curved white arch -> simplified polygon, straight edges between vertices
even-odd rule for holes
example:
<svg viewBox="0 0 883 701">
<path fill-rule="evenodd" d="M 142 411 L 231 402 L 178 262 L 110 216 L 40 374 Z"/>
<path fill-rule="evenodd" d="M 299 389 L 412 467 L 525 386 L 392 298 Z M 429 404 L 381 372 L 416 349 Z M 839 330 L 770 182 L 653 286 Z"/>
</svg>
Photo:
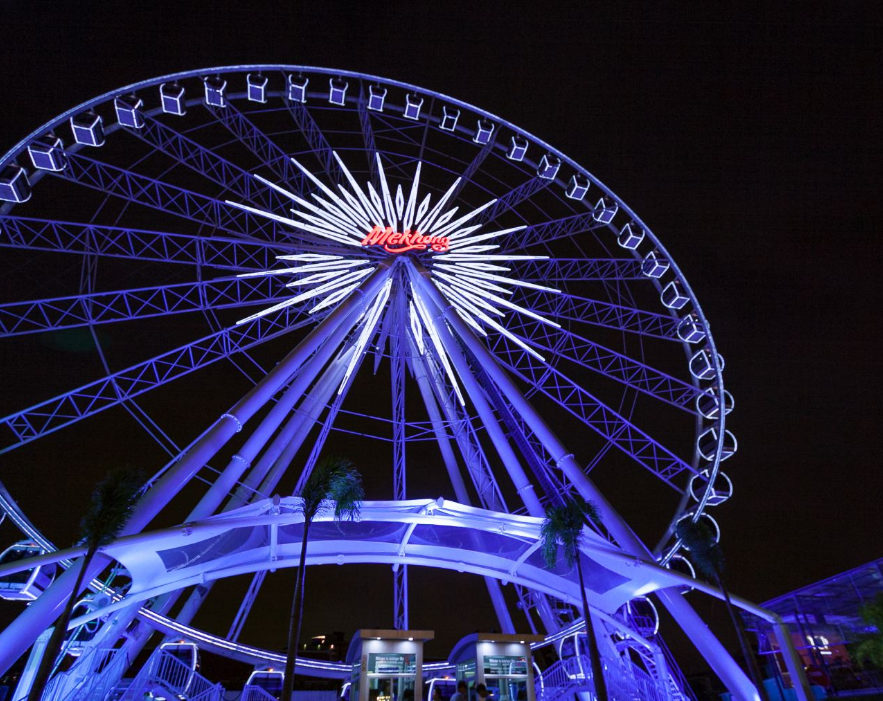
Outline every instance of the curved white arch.
<svg viewBox="0 0 883 701">
<path fill-rule="evenodd" d="M 472 573 L 518 583 L 577 605 L 581 602 L 575 571 L 559 562 L 553 570 L 546 569 L 539 551 L 541 519 L 493 512 L 439 499 L 398 502 L 364 502 L 358 522 L 335 522 L 330 508 L 316 519 L 308 546 L 308 565 L 370 563 L 419 565 Z M 77 625 L 163 593 L 225 577 L 296 565 L 299 557 L 303 518 L 298 498 L 285 498 L 275 505 L 271 499 L 183 526 L 125 537 L 103 549 L 104 554 L 116 559 L 128 569 L 134 583 L 126 596 L 71 623 Z M 631 598 L 664 587 L 683 585 L 682 577 L 656 565 L 640 561 L 586 529 L 583 540 L 583 563 L 591 606 L 611 614 Z M 52 553 L 57 557 L 74 553 Z"/>
<path fill-rule="evenodd" d="M 441 499 L 427 500 L 363 502 L 359 521 L 348 523 L 335 522 L 330 508 L 317 517 L 308 549 L 307 564 L 397 563 L 451 569 L 517 582 L 579 606 L 581 601 L 575 572 L 561 565 L 552 572 L 545 567 L 539 551 L 542 519 L 485 510 Z M 207 581 L 268 569 L 296 566 L 300 553 L 301 499 L 291 497 L 275 502 L 269 499 L 196 522 L 122 538 L 101 550 L 128 568 L 134 582 L 127 596 L 70 622 L 72 627 L 157 595 Z M 626 601 L 662 588 L 692 586 L 720 598 L 720 592 L 706 584 L 632 556 L 586 528 L 581 546 L 590 604 L 604 620 L 618 624 L 612 614 Z M 192 638 L 205 649 L 252 664 L 283 661 L 283 655 L 228 640 L 183 625 L 180 629 L 170 620 L 141 609 L 146 622 L 166 634 Z M 76 547 L 0 567 L 0 575 L 81 555 L 84 548 Z M 339 664 L 299 659 L 304 675 L 339 677 L 344 671 Z M 770 614 L 734 596 L 735 604 L 765 618 Z M 366 529 L 374 529 L 374 538 L 366 537 Z M 438 541 L 427 544 L 427 536 Z"/>
</svg>

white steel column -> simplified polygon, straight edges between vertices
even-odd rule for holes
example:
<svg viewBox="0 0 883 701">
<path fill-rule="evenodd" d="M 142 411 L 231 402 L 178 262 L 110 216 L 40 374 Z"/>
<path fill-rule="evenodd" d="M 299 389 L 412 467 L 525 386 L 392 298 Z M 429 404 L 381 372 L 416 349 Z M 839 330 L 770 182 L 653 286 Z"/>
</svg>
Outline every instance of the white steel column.
<svg viewBox="0 0 883 701">
<path fill-rule="evenodd" d="M 814 701 L 814 696 L 805 673 L 802 661 L 794 645 L 790 630 L 781 617 L 777 614 L 773 614 L 773 628 L 781 650 L 794 689 L 797 695 L 798 701 Z"/>
<path fill-rule="evenodd" d="M 462 478 L 450 440 L 444 428 L 440 412 L 429 384 L 425 362 L 411 345 L 412 363 L 414 374 L 430 419 L 440 451 L 452 484 L 457 501 L 466 505 L 471 505 L 471 500 Z M 485 581 L 502 633 L 516 633 L 514 623 L 508 610 L 499 580 L 485 576 Z"/>
<path fill-rule="evenodd" d="M 394 288 L 387 314 L 392 315 L 392 331 L 389 336 L 390 352 L 390 367 L 392 406 L 393 452 L 393 490 L 395 499 L 404 501 L 406 497 L 406 429 L 405 406 L 405 353 L 406 345 L 403 338 L 406 330 L 404 307 L 403 271 L 401 269 L 394 282 Z M 394 565 L 393 570 L 393 617 L 394 627 L 399 630 L 409 630 L 408 571 L 407 565 Z"/>
<path fill-rule="evenodd" d="M 535 488 L 526 475 L 513 449 L 501 428 L 486 398 L 468 366 L 466 359 L 450 331 L 444 323 L 437 323 L 436 329 L 443 345 L 459 377 L 481 420 L 484 427 L 514 484 L 517 492 L 531 516 L 544 517 L 544 510 L 535 492 Z"/>
</svg>

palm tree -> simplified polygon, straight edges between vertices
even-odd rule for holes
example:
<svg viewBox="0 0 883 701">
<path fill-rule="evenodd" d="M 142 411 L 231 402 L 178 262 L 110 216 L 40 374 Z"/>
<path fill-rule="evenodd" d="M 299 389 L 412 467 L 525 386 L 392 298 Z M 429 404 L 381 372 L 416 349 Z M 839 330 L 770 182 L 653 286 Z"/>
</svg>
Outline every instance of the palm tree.
<svg viewBox="0 0 883 701">
<path fill-rule="evenodd" d="M 735 610 L 728 592 L 723 583 L 723 573 L 725 562 L 722 549 L 715 539 L 709 526 L 703 521 L 694 521 L 690 518 L 684 518 L 677 524 L 676 533 L 688 552 L 690 560 L 700 573 L 712 579 L 723 594 L 726 607 L 736 632 L 746 666 L 761 699 L 768 701 L 768 697 L 764 686 L 762 677 L 741 620 Z"/>
<path fill-rule="evenodd" d="M 300 507 L 304 516 L 304 523 L 299 563 L 290 619 L 287 657 L 285 666 L 282 699 L 288 700 L 292 697 L 294 671 L 303 617 L 306 570 L 305 564 L 309 531 L 315 517 L 333 505 L 335 520 L 356 520 L 360 512 L 360 503 L 364 498 L 361 476 L 350 460 L 343 458 L 328 457 L 318 462 L 301 490 L 302 503 Z"/>
<path fill-rule="evenodd" d="M 541 527 L 542 551 L 546 566 L 551 569 L 558 562 L 558 548 L 559 542 L 563 548 L 564 559 L 568 566 L 576 566 L 578 574 L 588 648 L 593 680 L 597 701 L 608 701 L 608 693 L 597 640 L 592 622 L 584 580 L 579 549 L 583 527 L 600 521 L 597 509 L 593 503 L 585 500 L 579 495 L 573 495 L 565 503 L 555 506 L 550 505 L 546 507 L 546 517 Z"/>
<path fill-rule="evenodd" d="M 51 674 L 58 654 L 61 650 L 73 609 L 83 585 L 84 577 L 100 547 L 110 544 L 119 536 L 128 521 L 137 502 L 144 482 L 142 474 L 129 468 L 112 470 L 96 487 L 91 496 L 87 510 L 80 524 L 80 542 L 86 546 L 86 553 L 80 561 L 78 575 L 63 612 L 57 621 L 42 658 L 28 697 L 28 701 L 39 701 Z"/>
<path fill-rule="evenodd" d="M 883 669 L 883 593 L 879 593 L 873 601 L 864 605 L 860 610 L 860 616 L 869 628 L 874 628 L 877 632 L 859 634 L 857 643 L 851 644 L 848 648 L 856 660 L 863 665 L 869 664 L 878 669 Z"/>
</svg>

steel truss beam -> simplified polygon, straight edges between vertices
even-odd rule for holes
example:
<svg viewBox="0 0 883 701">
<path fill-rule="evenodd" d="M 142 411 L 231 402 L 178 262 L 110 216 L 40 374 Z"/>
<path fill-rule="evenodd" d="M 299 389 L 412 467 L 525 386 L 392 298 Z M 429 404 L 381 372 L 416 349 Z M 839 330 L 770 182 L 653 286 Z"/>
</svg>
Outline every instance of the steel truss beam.
<svg viewBox="0 0 883 701">
<path fill-rule="evenodd" d="M 460 182 L 450 200 L 455 201 L 464 188 L 469 183 L 488 155 L 493 149 L 496 139 L 496 134 L 493 134 L 490 140 L 478 150 L 472 160 L 462 174 Z"/>
<path fill-rule="evenodd" d="M 386 314 L 392 314 L 395 322 L 389 338 L 392 393 L 393 463 L 393 485 L 394 499 L 401 501 L 406 500 L 406 439 L 405 388 L 405 345 L 403 335 L 407 326 L 404 310 L 405 294 L 403 280 L 400 275 L 394 283 L 393 296 Z M 409 630 L 408 577 L 408 569 L 406 565 L 393 568 L 394 582 L 394 622 L 396 630 Z"/>
<path fill-rule="evenodd" d="M 514 334 L 529 341 L 541 354 L 546 353 L 562 358 L 683 410 L 696 414 L 695 400 L 701 393 L 700 388 L 603 346 L 563 328 L 556 328 L 525 315 L 511 314 L 505 323 L 505 327 Z M 488 346 L 493 353 L 512 366 L 520 366 L 523 349 L 517 349 L 500 333 L 488 337 Z"/>
<path fill-rule="evenodd" d="M 225 108 L 210 107 L 202 103 L 206 110 L 236 137 L 266 167 L 293 191 L 302 196 L 310 192 L 311 188 L 307 177 L 292 162 L 290 157 L 260 129 L 253 124 L 241 111 L 229 101 Z"/>
<path fill-rule="evenodd" d="M 130 171 L 97 161 L 77 153 L 67 152 L 67 166 L 63 171 L 53 172 L 54 176 L 139 204 L 166 212 L 210 227 L 265 241 L 293 241 L 299 238 L 275 222 L 231 206 L 221 201 Z"/>
<path fill-rule="evenodd" d="M 56 431 L 219 360 L 306 325 L 313 324 L 318 320 L 307 314 L 305 309 L 289 307 L 276 314 L 258 318 L 251 322 L 217 332 L 33 406 L 0 419 L 0 453 L 6 452 Z"/>
<path fill-rule="evenodd" d="M 370 112 L 367 108 L 368 100 L 364 92 L 364 85 L 361 85 L 360 94 L 357 104 L 357 109 L 365 147 L 365 151 L 368 159 L 368 167 L 371 181 L 377 188 L 379 185 L 379 176 L 377 169 L 375 154 L 376 154 L 376 146 Z"/>
<path fill-rule="evenodd" d="M 457 397 L 445 374 L 429 354 L 421 356 L 425 369 L 433 391 L 454 439 L 459 447 L 463 460 L 477 493 L 479 501 L 483 507 L 491 510 L 505 512 L 509 511 L 480 443 L 473 424 L 465 408 L 460 405 Z"/>
<path fill-rule="evenodd" d="M 641 262 L 637 260 L 589 258 L 558 258 L 556 259 L 516 261 L 506 262 L 506 266 L 511 268 L 515 276 L 521 280 L 552 283 L 592 281 L 611 281 L 650 280 L 641 273 Z"/>
<path fill-rule="evenodd" d="M 282 244 L 228 238 L 204 237 L 115 226 L 106 226 L 20 217 L 11 215 L 0 215 L 0 246 L 36 250 L 42 250 L 191 265 L 240 271 L 265 270 L 274 266 L 276 254 L 290 253 L 292 249 Z"/>
<path fill-rule="evenodd" d="M 124 128 L 124 131 L 140 139 L 154 148 L 227 190 L 233 195 L 246 199 L 268 211 L 287 212 L 291 201 L 259 181 L 249 173 L 168 126 L 147 115 L 143 127 L 138 129 Z"/>
<path fill-rule="evenodd" d="M 379 135 L 383 136 L 392 133 L 399 135 L 404 139 L 404 143 L 419 146 L 421 143 L 421 139 L 412 138 L 410 132 L 419 130 L 422 136 L 424 126 L 423 122 L 408 120 L 402 117 L 394 118 L 398 123 L 393 123 L 388 112 L 375 112 L 372 121 L 375 125 L 373 130 L 375 137 Z M 379 122 L 380 128 L 375 127 Z"/>
<path fill-rule="evenodd" d="M 579 214 L 528 226 L 515 237 L 510 237 L 505 248 L 507 253 L 519 251 L 534 245 L 547 244 L 558 239 L 571 237 L 578 234 L 588 233 L 608 226 L 595 220 L 594 213 Z"/>
<path fill-rule="evenodd" d="M 501 215 L 515 207 L 549 185 L 553 181 L 535 176 L 498 198 L 495 203 L 480 213 L 476 218 L 476 222 L 487 224 L 495 220 Z"/>
<path fill-rule="evenodd" d="M 662 479 L 680 493 L 683 489 L 672 481 L 684 471 L 695 473 L 694 468 L 632 424 L 627 419 L 599 400 L 555 368 L 514 347 L 509 347 L 505 353 L 498 349 L 497 357 L 501 365 L 528 384 L 532 391 L 540 391 L 638 463 Z"/>
<path fill-rule="evenodd" d="M 295 123 L 302 133 L 310 147 L 318 158 L 326 174 L 335 184 L 343 181 L 343 175 L 337 162 L 333 155 L 333 151 L 327 139 L 304 104 L 299 102 L 293 102 L 285 96 L 284 101 Z"/>
<path fill-rule="evenodd" d="M 518 298 L 512 300 L 544 316 L 591 324 L 624 331 L 681 342 L 677 334 L 678 320 L 671 317 L 630 307 L 568 294 L 522 288 L 517 291 Z"/>
<path fill-rule="evenodd" d="M 203 281 L 79 295 L 6 304 L 0 305 L 0 337 L 22 335 L 50 330 L 129 320 L 211 309 L 231 308 L 277 301 L 289 296 L 283 282 L 272 276 L 251 278 L 226 277 Z"/>
</svg>

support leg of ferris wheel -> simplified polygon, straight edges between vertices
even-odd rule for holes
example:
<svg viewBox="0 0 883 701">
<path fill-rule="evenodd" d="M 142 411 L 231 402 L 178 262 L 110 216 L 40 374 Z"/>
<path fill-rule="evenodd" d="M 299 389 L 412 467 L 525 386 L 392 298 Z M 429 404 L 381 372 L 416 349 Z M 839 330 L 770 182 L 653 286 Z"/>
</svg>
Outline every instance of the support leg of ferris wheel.
<svg viewBox="0 0 883 701">
<path fill-rule="evenodd" d="M 291 420 L 293 430 L 290 435 L 280 436 L 281 449 L 274 443 L 273 452 L 279 451 L 269 472 L 260 486 L 259 493 L 266 494 L 272 492 L 309 435 L 314 425 L 320 425 L 319 420 L 324 407 L 332 405 L 335 393 L 343 380 L 348 363 L 354 350 L 347 347 L 327 369 L 296 415 Z"/>
<path fill-rule="evenodd" d="M 445 420 L 450 428 L 476 492 L 481 507 L 488 510 L 508 512 L 508 508 L 478 440 L 478 437 L 465 407 L 460 406 L 454 395 L 453 390 L 449 390 L 441 369 L 431 361 L 431 356 L 423 355 L 422 357 L 427 379 Z"/>
<path fill-rule="evenodd" d="M 293 414 L 286 425 L 279 432 L 253 469 L 247 481 L 254 483 L 263 479 L 258 490 L 241 484 L 241 498 L 231 498 L 221 511 L 226 511 L 273 492 L 313 426 L 318 420 L 322 410 L 329 402 L 342 381 L 353 349 L 344 347 L 325 369 L 309 394 L 305 394 L 306 388 L 327 362 L 330 355 L 346 338 L 359 316 L 359 309 L 355 309 L 350 317 L 332 333 L 322 351 L 302 368 L 297 380 L 292 385 L 303 399 L 300 406 Z M 176 621 L 188 626 L 210 592 L 214 582 L 209 582 L 194 589 L 176 617 Z M 152 630 L 146 627 L 125 644 L 129 659 L 135 659 L 152 634 Z M 159 613 L 166 614 L 179 598 L 181 592 L 172 592 L 160 598 L 152 608 Z M 254 598 L 242 603 L 237 618 L 242 618 L 243 624 Z M 131 607 L 130 613 L 133 617 L 138 607 Z"/>
<path fill-rule="evenodd" d="M 143 495 L 122 535 L 141 532 L 190 480 L 242 427 L 263 405 L 282 388 L 295 369 L 302 365 L 322 344 L 329 334 L 357 307 L 361 308 L 378 292 L 388 275 L 388 264 L 381 263 L 365 282 L 319 324 L 272 370 L 239 401 L 210 427 L 192 449 Z M 78 575 L 77 567 L 71 567 L 56 580 L 43 594 L 0 633 L 0 674 L 4 673 L 33 643 L 38 635 L 53 623 L 60 613 Z M 89 582 L 109 564 L 109 559 L 98 555 L 83 580 Z"/>
<path fill-rule="evenodd" d="M 318 420 L 324 407 L 329 403 L 343 379 L 353 349 L 344 348 L 325 369 L 313 388 L 304 396 L 300 406 L 295 409 L 287 423 L 279 432 L 253 469 L 246 481 L 225 505 L 223 511 L 228 511 L 248 503 L 254 499 L 273 492 L 288 466 Z M 188 626 L 204 601 L 215 582 L 209 582 L 194 589 L 176 617 L 177 622 Z M 125 644 L 127 659 L 134 660 L 146 644 L 154 631 L 145 623 Z M 177 599 L 178 593 L 174 592 L 160 597 L 151 608 L 158 613 L 167 614 Z M 243 622 L 251 605 L 244 600 L 237 615 Z M 133 616 L 137 607 L 130 609 Z"/>
<path fill-rule="evenodd" d="M 309 433 L 312 426 L 318 419 L 322 409 L 340 385 L 352 354 L 352 348 L 344 348 L 324 371 L 316 387 L 321 386 L 324 399 L 322 406 L 317 409 L 314 417 L 306 419 L 302 412 L 296 412 L 289 422 L 296 424 L 295 429 L 289 436 L 283 427 L 254 470 L 256 479 L 264 478 L 258 490 L 249 492 L 249 501 L 253 501 L 273 493 Z M 348 336 L 358 318 L 358 311 L 347 321 L 354 322 L 342 324 L 329 339 L 323 355 L 318 355 L 302 370 L 303 382 L 300 377 L 291 387 L 297 387 L 299 397 L 303 397 L 307 387 L 326 364 L 331 354 Z M 212 582 L 202 586 L 196 587 L 176 617 L 178 622 L 188 626 L 210 592 Z M 236 501 L 231 498 L 221 511 L 228 511 L 235 507 Z M 332 407 L 325 423 L 333 422 Z M 342 400 L 349 388 L 347 384 L 338 400 Z M 302 424 L 306 424 L 306 430 L 296 431 Z M 304 398 L 302 406 L 306 405 L 308 399 Z M 314 452 L 320 447 L 318 443 L 314 447 Z M 306 475 L 301 475 L 301 483 Z"/>
<path fill-rule="evenodd" d="M 483 403 L 476 405 L 483 423 L 492 438 L 496 437 L 495 446 L 505 451 L 509 458 L 507 463 L 504 453 L 501 454 L 525 506 L 537 513 L 543 513 L 532 486 L 528 482 L 520 463 L 502 432 L 484 396 L 467 367 L 466 379 L 463 383 L 468 395 L 475 401 Z M 423 365 L 430 382 L 449 422 L 453 423 L 456 417 L 456 410 L 452 396 L 444 391 L 439 381 L 440 377 L 435 375 L 427 365 L 427 361 L 423 359 Z M 548 596 L 537 591 L 534 598 L 536 609 L 547 632 L 554 633 L 560 628 L 551 609 Z M 458 346 L 450 339 L 449 355 L 454 353 L 462 362 L 464 368 L 466 362 Z M 444 342 L 447 329 L 440 324 L 437 329 Z M 501 506 L 482 502 L 482 507 L 493 510 Z M 533 508 L 524 494 L 530 495 L 535 503 Z M 458 441 L 468 440 L 461 432 L 458 436 Z M 467 450 L 461 445 L 461 450 L 466 458 Z M 511 623 L 511 618 L 507 613 L 507 618 Z"/>
<path fill-rule="evenodd" d="M 535 517 L 543 517 L 544 511 L 533 485 L 528 479 L 521 464 L 498 422 L 486 398 L 471 372 L 465 358 L 442 320 L 436 319 L 436 329 L 467 394 L 476 410 L 484 428 L 501 460 L 529 514 Z"/>
<path fill-rule="evenodd" d="M 475 407 L 480 419 L 516 488 L 517 493 L 531 516 L 543 518 L 544 510 L 535 492 L 534 486 L 528 479 L 520 462 L 499 423 L 482 389 L 475 378 L 461 349 L 444 322 L 436 324 L 436 330 L 455 369 L 463 384 L 463 388 Z M 546 596 L 539 593 L 537 609 L 546 630 L 551 633 L 559 629 Z"/>
<path fill-rule="evenodd" d="M 197 520 L 212 515 L 218 506 L 234 487 L 244 472 L 276 432 L 297 401 L 299 401 L 348 334 L 358 319 L 359 310 L 355 308 L 338 327 L 330 332 L 324 344 L 318 349 L 313 357 L 298 369 L 298 374 L 289 387 L 258 426 L 199 503 L 190 513 L 187 520 Z"/>
<path fill-rule="evenodd" d="M 338 326 L 330 331 L 326 340 L 316 351 L 314 355 L 297 370 L 297 374 L 283 394 L 249 437 L 212 486 L 188 516 L 187 520 L 197 520 L 213 514 L 218 506 L 233 488 L 245 470 L 251 467 L 253 461 L 278 429 L 295 404 L 299 401 L 358 320 L 361 308 L 355 307 Z M 134 617 L 139 607 L 133 606 L 116 614 L 90 642 L 89 647 L 96 647 L 105 643 L 107 635 L 116 635 L 128 625 Z M 211 588 L 211 583 L 196 588 L 191 594 L 178 619 L 182 623 L 181 616 L 192 608 L 187 621 L 194 615 Z M 172 592 L 159 598 L 152 610 L 162 613 L 168 611 L 180 597 L 181 592 Z M 266 460 L 262 459 L 251 471 L 249 478 L 257 474 L 259 480 L 266 471 Z M 139 647 L 128 656 L 133 660 L 147 639 L 142 640 L 136 635 L 137 642 L 131 640 L 127 647 Z M 276 487 L 274 482 L 268 489 Z M 229 505 L 222 510 L 229 510 Z"/>
<path fill-rule="evenodd" d="M 430 420 L 442 458 L 452 484 L 456 501 L 470 506 L 471 500 L 462 478 L 450 440 L 446 432 L 440 411 L 431 387 L 424 359 L 416 353 L 416 349 L 411 345 L 412 364 L 414 375 Z M 497 579 L 485 576 L 485 581 L 502 633 L 512 634 L 516 632 L 512 618 L 507 607 L 500 583 Z"/>
<path fill-rule="evenodd" d="M 394 315 L 394 329 L 389 338 L 390 346 L 390 372 L 392 388 L 393 470 L 393 484 L 394 500 L 406 500 L 406 447 L 405 404 L 405 354 L 406 346 L 403 340 L 405 325 L 403 280 L 399 274 L 394 283 L 389 312 Z M 396 564 L 393 568 L 393 593 L 394 627 L 399 630 L 409 630 L 408 579 L 408 566 Z"/>
<path fill-rule="evenodd" d="M 408 260 L 414 271 L 412 278 L 425 298 L 429 300 L 493 380 L 552 456 L 557 456 L 558 465 L 583 496 L 595 503 L 605 526 L 625 551 L 641 559 L 652 559 L 650 552 L 597 488 L 582 471 L 580 466 L 522 394 L 517 387 L 430 280 L 427 272 Z M 742 701 L 757 701 L 759 697 L 756 689 L 747 676 L 680 593 L 661 590 L 657 595 L 732 694 Z"/>
</svg>

